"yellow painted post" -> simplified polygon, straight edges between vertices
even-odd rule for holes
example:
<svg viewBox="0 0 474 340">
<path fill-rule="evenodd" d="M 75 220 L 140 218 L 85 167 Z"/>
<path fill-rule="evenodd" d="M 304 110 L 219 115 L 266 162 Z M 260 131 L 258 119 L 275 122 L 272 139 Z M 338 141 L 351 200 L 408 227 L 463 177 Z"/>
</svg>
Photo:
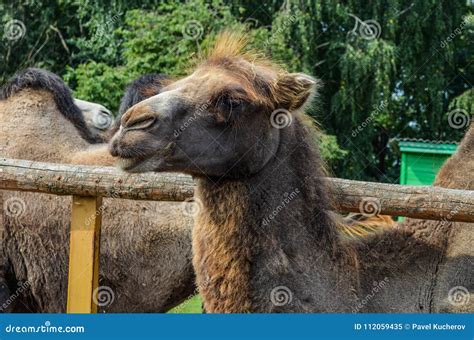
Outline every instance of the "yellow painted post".
<svg viewBox="0 0 474 340">
<path fill-rule="evenodd" d="M 98 287 L 99 269 L 99 254 L 102 202 L 102 197 L 89 197 L 73 196 L 71 219 L 70 242 L 69 267 L 68 280 L 67 313 L 97 313 L 97 305 L 94 301 L 94 293 Z"/>
</svg>

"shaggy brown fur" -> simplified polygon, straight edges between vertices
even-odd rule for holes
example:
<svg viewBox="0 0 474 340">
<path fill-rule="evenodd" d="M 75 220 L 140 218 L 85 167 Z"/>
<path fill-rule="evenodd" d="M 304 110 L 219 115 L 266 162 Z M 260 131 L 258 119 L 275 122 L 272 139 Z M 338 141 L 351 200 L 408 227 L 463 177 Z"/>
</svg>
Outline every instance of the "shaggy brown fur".
<svg viewBox="0 0 474 340">
<path fill-rule="evenodd" d="M 245 212 L 241 207 L 245 206 L 246 189 L 233 182 L 232 189 L 228 191 L 217 188 L 208 192 L 199 187 L 197 195 L 202 198 L 206 206 L 210 204 L 216 207 L 216 214 L 200 214 L 196 221 L 193 241 L 194 263 L 194 268 L 203 268 L 197 282 L 201 295 L 206 297 L 205 305 L 206 311 L 211 311 L 216 313 L 231 312 L 251 312 L 251 301 L 249 281 L 251 264 L 248 260 L 253 240 L 238 238 L 240 221 L 244 218 Z M 230 211 L 233 213 L 224 215 L 220 212 Z M 226 196 L 224 200 L 222 195 Z"/>
<path fill-rule="evenodd" d="M 100 285 L 112 288 L 115 298 L 112 304 L 101 307 L 102 312 L 164 312 L 186 299 L 194 290 L 194 276 L 191 263 L 191 220 L 182 214 L 179 203 L 145 202 L 104 198 L 103 225 L 101 239 Z M 14 199 L 23 202 L 24 211 L 17 217 L 9 215 L 2 208 L 2 235 L 0 252 L 2 275 L 7 281 L 10 294 L 20 293 L 5 310 L 16 312 L 64 312 L 66 299 L 70 210 L 71 198 L 51 195 L 0 191 L 0 201 L 7 206 Z M 93 159 L 87 160 L 87 151 L 92 146 L 81 137 L 82 133 L 59 111 L 53 96 L 49 91 L 24 89 L 5 100 L 0 100 L 0 155 L 4 157 L 67 163 L 109 164 L 111 157 L 103 158 L 103 146 L 92 153 Z M 19 290 L 24 281 L 28 283 L 27 289 Z"/>
<path fill-rule="evenodd" d="M 388 302 L 393 303 L 396 299 L 392 292 L 403 291 L 403 304 L 398 311 L 424 312 L 474 312 L 474 274 L 473 257 L 474 233 L 473 224 L 450 222 L 457 212 L 453 211 L 444 221 L 432 221 L 407 218 L 394 229 L 385 234 L 380 235 L 361 247 L 360 253 L 363 257 L 365 275 L 370 278 L 366 284 L 370 286 L 372 280 L 379 282 L 390 277 L 383 290 L 370 301 L 367 307 L 373 308 Z M 436 178 L 434 185 L 453 189 L 474 190 L 474 130 L 472 123 L 456 153 L 443 165 Z M 395 275 L 401 269 L 405 270 L 402 278 Z M 384 264 L 380 263 L 382 258 L 388 261 Z M 456 295 L 458 300 L 453 300 Z"/>
<path fill-rule="evenodd" d="M 455 210 L 442 221 L 425 221 L 408 218 L 401 224 L 399 228 L 408 228 L 425 232 L 427 237 L 431 239 L 432 243 L 436 242 L 443 251 L 443 256 L 431 260 L 436 269 L 436 283 L 432 288 L 431 300 L 429 305 L 431 310 L 437 312 L 474 312 L 474 263 L 472 252 L 474 245 L 474 224 L 468 223 L 452 222 L 451 220 L 456 214 Z M 449 158 L 440 170 L 433 186 L 455 189 L 474 190 L 474 123 L 471 123 L 455 154 Z M 455 291 L 457 286 L 458 300 L 464 303 L 453 304 L 445 294 L 451 290 Z M 470 294 L 466 295 L 459 287 L 464 287 Z"/>
<path fill-rule="evenodd" d="M 351 241 L 341 235 L 338 226 L 340 222 L 330 211 L 331 199 L 323 175 L 321 159 L 310 135 L 302 122 L 301 113 L 314 95 L 319 82 L 305 74 L 291 74 L 251 53 L 242 52 L 243 38 L 225 33 L 217 42 L 214 50 L 199 64 L 192 74 L 165 87 L 155 96 L 138 103 L 123 115 L 120 129 L 111 142 L 111 153 L 120 159 L 121 168 L 131 172 L 160 171 L 181 171 L 199 178 L 196 199 L 203 203 L 193 235 L 194 255 L 193 262 L 206 309 L 210 312 L 437 312 L 449 297 L 449 289 L 459 284 L 469 291 L 474 290 L 472 269 L 458 255 L 451 264 L 458 273 L 456 280 L 450 280 L 445 269 L 439 266 L 447 257 L 446 249 L 451 240 L 446 226 L 431 223 L 418 228 L 403 225 Z M 271 120 L 276 109 L 291 111 L 292 123 L 277 129 Z M 463 234 L 471 246 L 463 256 L 468 260 L 473 261 L 472 229 L 464 229 Z M 460 307 L 453 304 L 450 311 L 473 311 L 471 305 Z M 386 285 L 374 295 L 374 283 Z"/>
</svg>

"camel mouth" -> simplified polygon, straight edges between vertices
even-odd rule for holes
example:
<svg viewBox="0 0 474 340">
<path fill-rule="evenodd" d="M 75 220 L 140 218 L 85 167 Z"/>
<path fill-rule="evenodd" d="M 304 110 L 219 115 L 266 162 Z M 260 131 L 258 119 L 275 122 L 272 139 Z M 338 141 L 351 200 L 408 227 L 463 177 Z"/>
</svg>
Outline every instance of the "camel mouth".
<svg viewBox="0 0 474 340">
<path fill-rule="evenodd" d="M 116 163 L 121 169 L 127 172 L 134 172 L 133 170 L 137 168 L 149 159 L 150 158 L 130 158 L 118 157 Z"/>
<path fill-rule="evenodd" d="M 129 153 L 114 155 L 116 158 L 116 165 L 126 172 L 134 173 L 154 171 L 159 171 L 167 165 L 166 158 L 172 154 L 175 143 L 170 141 L 166 146 L 154 152 L 147 155 L 140 154 L 140 156 L 134 156 Z"/>
</svg>

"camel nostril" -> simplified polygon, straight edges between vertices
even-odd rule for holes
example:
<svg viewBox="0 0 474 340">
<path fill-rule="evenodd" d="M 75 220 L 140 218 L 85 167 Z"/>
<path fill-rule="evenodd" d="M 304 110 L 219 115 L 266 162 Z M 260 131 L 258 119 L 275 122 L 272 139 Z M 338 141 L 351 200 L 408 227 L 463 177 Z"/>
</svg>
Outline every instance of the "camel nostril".
<svg viewBox="0 0 474 340">
<path fill-rule="evenodd" d="M 112 143 L 109 144 L 109 153 L 114 157 L 116 157 L 120 156 L 118 142 L 115 140 L 113 140 Z"/>
</svg>

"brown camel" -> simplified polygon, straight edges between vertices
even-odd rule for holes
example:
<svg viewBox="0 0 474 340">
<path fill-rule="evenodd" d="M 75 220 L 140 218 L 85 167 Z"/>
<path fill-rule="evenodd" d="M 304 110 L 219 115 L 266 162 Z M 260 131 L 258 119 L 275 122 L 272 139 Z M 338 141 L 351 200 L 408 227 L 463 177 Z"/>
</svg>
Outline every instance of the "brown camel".
<svg viewBox="0 0 474 340">
<path fill-rule="evenodd" d="M 449 304 L 449 311 L 474 311 L 472 302 L 462 306 L 456 304 L 459 294 L 453 298 L 452 290 L 461 289 L 466 303 L 474 289 L 473 267 L 463 260 L 473 261 L 473 229 L 462 229 L 462 236 L 471 246 L 452 258 L 446 250 L 446 242 L 456 249 L 445 229 L 441 231 L 437 223 L 427 223 L 422 230 L 406 224 L 393 229 L 350 240 L 342 236 L 337 226 L 339 222 L 330 211 L 331 203 L 319 153 L 302 121 L 304 108 L 311 102 L 319 82 L 308 75 L 289 73 L 273 63 L 245 50 L 245 41 L 239 34 L 226 33 L 220 35 L 214 48 L 198 64 L 193 73 L 166 86 L 158 94 L 135 105 L 122 116 L 120 129 L 110 143 L 111 154 L 119 159 L 120 166 L 129 172 L 174 171 L 191 174 L 198 180 L 196 198 L 202 205 L 193 230 L 193 263 L 206 310 L 212 312 L 439 312 Z M 446 266 L 438 265 L 447 261 L 455 265 L 456 279 L 448 275 Z M 471 177 L 472 171 L 463 174 Z"/>
<path fill-rule="evenodd" d="M 104 199 L 103 224 L 101 239 L 101 264 L 100 283 L 102 287 L 98 292 L 99 310 L 106 312 L 164 312 L 180 303 L 192 294 L 195 288 L 191 259 L 191 218 L 182 214 L 181 203 L 161 202 L 149 202 L 113 199 Z M 0 286 L 0 310 L 15 312 L 64 312 L 66 303 L 70 209 L 72 198 L 41 194 L 0 191 L 0 199 L 2 208 L 0 262 Z M 84 130 L 83 118 L 77 108 L 62 103 L 73 103 L 68 87 L 57 77 L 45 71 L 30 69 L 21 73 L 6 86 L 0 104 L 0 156 L 50 162 L 104 164 L 110 162 L 110 157 L 103 158 L 100 144 L 92 145 L 81 136 L 91 136 L 90 132 Z M 17 86 L 12 92 L 10 84 L 22 84 L 23 88 Z M 92 146 L 97 152 L 87 152 Z"/>
</svg>

